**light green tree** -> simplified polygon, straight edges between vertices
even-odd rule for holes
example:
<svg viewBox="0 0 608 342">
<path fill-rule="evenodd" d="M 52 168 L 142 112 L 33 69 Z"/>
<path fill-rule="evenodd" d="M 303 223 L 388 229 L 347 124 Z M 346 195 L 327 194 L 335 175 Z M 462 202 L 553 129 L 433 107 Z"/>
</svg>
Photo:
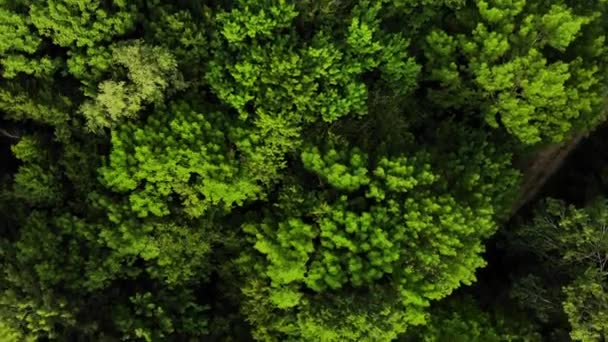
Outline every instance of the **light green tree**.
<svg viewBox="0 0 608 342">
<path fill-rule="evenodd" d="M 95 95 L 93 100 L 85 102 L 81 107 L 81 111 L 87 120 L 87 128 L 95 133 L 103 128 L 111 128 L 127 119 L 133 119 L 144 109 L 145 105 L 162 104 L 166 95 L 182 89 L 185 85 L 177 69 L 177 63 L 172 55 L 163 48 L 146 46 L 140 40 L 129 43 L 116 46 L 112 48 L 112 65 L 117 68 L 122 67 L 126 68 L 128 81 L 110 80 L 103 81 L 99 84 L 98 91 Z"/>
<path fill-rule="evenodd" d="M 242 226 L 254 248 L 263 258 L 245 254 L 241 259 L 243 272 L 251 277 L 245 293 L 252 302 L 245 304 L 259 339 L 278 339 L 282 336 L 312 341 L 314 334 L 306 335 L 306 331 L 327 336 L 327 341 L 357 340 L 366 336 L 372 340 L 389 340 L 410 326 L 425 323 L 425 310 L 433 300 L 441 299 L 463 283 L 468 284 L 475 280 L 474 271 L 485 264 L 479 254 L 483 251 L 482 241 L 496 229 L 494 218 L 503 203 L 497 193 L 507 193 L 517 179 L 517 174 L 509 170 L 509 158 L 478 141 L 459 150 L 458 157 L 445 154 L 438 165 L 429 154 L 420 153 L 410 157 L 375 157 L 373 162 L 359 150 L 332 146 L 303 148 L 302 159 L 305 168 L 319 178 L 315 187 L 293 179 L 285 184 L 272 210 L 261 212 L 260 219 Z M 379 330 L 367 325 L 379 318 L 357 318 L 356 309 L 339 312 L 326 297 L 346 293 L 369 293 L 381 290 L 392 297 L 391 305 L 385 306 L 371 299 L 369 312 L 390 317 L 392 330 Z M 327 326 L 339 321 L 340 317 L 367 322 L 330 332 Z M 309 321 L 308 311 L 314 308 L 327 313 Z M 453 190 L 447 179 L 458 179 L 461 187 Z M 265 296 L 265 306 L 253 307 Z M 299 330 L 298 326 L 306 326 L 308 330 Z M 260 313 L 268 309 L 274 313 Z"/>
<path fill-rule="evenodd" d="M 142 126 L 131 123 L 124 124 L 112 133 L 112 141 L 113 147 L 108 164 L 100 170 L 103 183 L 109 188 L 119 192 L 128 194 L 132 211 L 142 218 L 150 214 L 161 217 L 170 214 L 171 198 L 177 195 L 184 213 L 191 217 L 199 217 L 211 210 L 229 211 L 232 207 L 242 205 L 244 201 L 256 199 L 262 188 L 241 164 L 226 134 L 236 127 L 230 127 L 230 122 L 223 119 L 222 115 L 210 108 L 191 106 L 184 102 L 171 104 L 167 111 L 157 110 L 147 120 L 147 124 Z"/>
<path fill-rule="evenodd" d="M 601 35 L 591 44 L 585 41 L 588 34 L 605 23 L 606 6 L 600 4 L 582 13 L 565 4 L 550 4 L 539 1 L 516 0 L 493 2 L 479 0 L 454 13 L 454 24 L 461 28 L 455 34 L 444 28 L 433 29 L 426 35 L 424 53 L 426 60 L 424 75 L 426 81 L 439 84 L 440 88 L 430 88 L 428 95 L 431 103 L 443 109 L 456 109 L 480 113 L 488 124 L 493 127 L 501 126 L 523 143 L 532 144 L 544 141 L 562 141 L 573 129 L 589 129 L 602 119 L 599 109 L 606 86 L 605 79 L 606 61 L 602 56 L 605 49 L 605 37 Z M 575 53 L 581 45 L 587 47 L 584 53 Z"/>
</svg>

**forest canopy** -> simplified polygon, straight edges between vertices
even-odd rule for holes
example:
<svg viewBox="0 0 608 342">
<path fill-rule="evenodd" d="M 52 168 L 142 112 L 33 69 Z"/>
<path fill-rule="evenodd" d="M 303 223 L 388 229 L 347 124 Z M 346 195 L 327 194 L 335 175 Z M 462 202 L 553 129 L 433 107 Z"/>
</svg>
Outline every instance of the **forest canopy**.
<svg viewBox="0 0 608 342">
<path fill-rule="evenodd" d="M 603 139 L 608 87 L 608 1 L 544 0 L 47 0 L 0 0 L 0 341 L 604 341 L 608 335 L 608 182 Z M 525 164 L 553 147 L 580 141 L 582 136 L 589 136 L 534 198 L 522 204 L 522 183 L 533 172 Z"/>
</svg>

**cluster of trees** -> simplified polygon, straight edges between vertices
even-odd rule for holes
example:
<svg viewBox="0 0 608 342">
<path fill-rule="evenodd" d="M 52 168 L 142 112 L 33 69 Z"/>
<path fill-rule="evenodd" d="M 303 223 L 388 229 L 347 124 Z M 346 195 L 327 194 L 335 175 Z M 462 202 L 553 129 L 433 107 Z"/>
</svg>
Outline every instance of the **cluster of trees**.
<svg viewBox="0 0 608 342">
<path fill-rule="evenodd" d="M 226 0 L 196 1 L 132 0 L 0 0 L 0 188 L 0 340 L 258 341 L 539 341 L 545 338 L 599 341 L 608 335 L 608 200 L 598 199 L 575 202 L 570 195 L 544 200 L 534 214 L 524 213 L 507 225 L 522 176 L 513 159 L 594 129 L 601 123 L 608 84 L 608 2 L 604 0 Z M 508 293 L 488 300 L 488 281 L 476 282 L 479 269 L 487 264 L 486 242 L 491 238 L 502 242 L 497 251 L 512 261 L 508 281 L 493 292 Z M 603 175 L 608 169 L 599 164 L 593 169 Z"/>
</svg>

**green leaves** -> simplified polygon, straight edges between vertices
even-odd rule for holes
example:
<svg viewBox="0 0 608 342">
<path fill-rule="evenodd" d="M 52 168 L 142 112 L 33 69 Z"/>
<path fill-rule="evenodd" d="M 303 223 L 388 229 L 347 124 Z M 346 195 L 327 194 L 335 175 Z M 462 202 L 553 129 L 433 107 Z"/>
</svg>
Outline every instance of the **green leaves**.
<svg viewBox="0 0 608 342">
<path fill-rule="evenodd" d="M 33 75 L 40 77 L 50 75 L 58 68 L 58 61 L 47 56 L 37 58 L 32 56 L 38 51 L 42 41 L 38 33 L 31 26 L 31 18 L 20 13 L 21 7 L 16 5 L 14 9 L 8 6 L 0 8 L 0 56 L 0 64 L 3 68 L 3 77 L 8 79 L 16 77 L 20 73 Z"/>
<path fill-rule="evenodd" d="M 491 8 L 490 5 L 487 1 L 479 0 L 476 5 L 482 18 L 489 23 L 498 23 L 507 24 L 511 21 L 515 20 L 516 17 L 521 14 L 527 4 L 527 0 L 515 0 L 497 1 L 493 3 Z"/>
<path fill-rule="evenodd" d="M 284 187 L 274 210 L 263 211 L 261 220 L 243 226 L 256 251 L 265 257 L 263 276 L 254 277 L 268 283 L 269 306 L 287 310 L 307 310 L 308 305 L 326 308 L 319 298 L 325 294 L 347 293 L 369 289 L 381 284 L 390 287 L 398 301 L 394 310 L 405 310 L 408 314 L 394 318 L 398 327 L 423 323 L 422 314 L 431 301 L 443 298 L 462 283 L 470 283 L 475 279 L 473 271 L 485 264 L 479 255 L 483 250 L 481 240 L 495 231 L 494 216 L 504 203 L 483 197 L 484 192 L 502 191 L 513 183 L 517 176 L 508 172 L 509 164 L 494 154 L 500 154 L 477 139 L 469 148 L 462 147 L 458 157 L 446 155 L 435 165 L 429 154 L 420 153 L 410 157 L 375 156 L 373 160 L 357 148 L 342 148 L 332 145 L 322 148 L 311 146 L 305 148 L 301 155 L 304 168 L 318 177 L 318 185 L 313 188 L 307 185 Z M 321 327 L 342 315 L 351 315 L 350 311 L 338 313 L 327 307 L 331 313 L 326 318 L 303 321 L 300 315 L 293 324 L 303 324 L 330 341 L 341 339 L 354 340 L 367 334 L 365 323 L 348 330 L 323 331 Z M 453 177 L 463 183 L 461 191 L 450 192 L 446 179 Z M 474 172 L 483 166 L 489 169 L 483 178 Z M 285 320 L 294 319 L 290 311 L 284 311 Z M 397 314 L 391 308 L 385 315 Z M 304 331 L 288 333 L 304 335 Z M 313 290 L 315 295 L 309 294 L 308 289 Z"/>
<path fill-rule="evenodd" d="M 330 149 L 326 154 L 322 154 L 317 147 L 312 146 L 304 149 L 301 156 L 302 161 L 305 167 L 310 170 L 325 178 L 331 186 L 341 190 L 353 191 L 358 189 L 363 185 L 368 184 L 370 180 L 367 175 L 367 157 L 355 148 L 350 152 L 350 156 L 343 151 L 340 153 L 334 149 Z"/>
<path fill-rule="evenodd" d="M 183 102 L 172 104 L 168 113 L 158 110 L 150 117 L 146 125 L 139 127 L 133 124 L 126 124 L 114 132 L 112 138 L 113 148 L 108 165 L 100 170 L 102 179 L 106 186 L 116 191 L 129 194 L 132 211 L 142 218 L 151 214 L 159 217 L 169 215 L 172 196 L 177 195 L 185 214 L 190 217 L 199 217 L 212 209 L 229 210 L 234 206 L 242 205 L 246 200 L 255 199 L 261 187 L 248 174 L 248 170 L 239 164 L 224 134 L 228 129 L 228 122 L 221 122 L 221 114 L 206 110 L 207 114 L 203 114 Z"/>
<path fill-rule="evenodd" d="M 570 266 L 584 264 L 589 264 L 599 268 L 606 266 L 602 264 L 602 256 L 608 254 L 608 244 L 603 233 L 604 227 L 608 221 L 608 212 L 606 208 L 606 203 L 602 198 L 584 209 L 578 209 L 573 206 L 568 206 L 562 201 L 551 199 L 547 199 L 544 206 L 538 211 L 534 221 L 531 225 L 524 226 L 518 233 L 522 236 L 526 236 L 529 240 L 530 244 L 535 246 L 536 250 L 540 255 L 544 256 L 550 253 L 560 253 L 561 259 L 550 258 L 555 262 L 555 266 Z"/>
<path fill-rule="evenodd" d="M 578 118 L 580 110 L 590 110 L 591 108 L 580 102 L 580 98 L 572 98 L 566 86 L 571 77 L 568 65 L 559 62 L 548 66 L 545 59 L 541 58 L 539 52 L 535 50 L 531 50 L 528 56 L 514 59 L 511 63 L 498 66 L 489 69 L 486 65 L 481 66 L 476 80 L 486 91 L 491 92 L 497 96 L 497 101 L 488 107 L 486 118 L 490 124 L 497 126 L 496 117 L 500 114 L 502 122 L 508 130 L 522 141 L 532 143 L 539 142 L 542 136 L 550 136 L 556 141 L 561 141 L 572 128 L 571 120 Z M 543 127 L 531 124 L 532 118 L 544 122 Z M 520 70 L 525 70 L 524 64 L 530 70 L 535 70 L 530 73 L 520 74 Z M 560 115 L 556 116 L 557 111 Z"/>
<path fill-rule="evenodd" d="M 554 286 L 561 286 L 561 294 L 553 295 L 553 301 L 562 301 L 562 307 L 572 328 L 570 335 L 572 339 L 579 341 L 594 341 L 607 335 L 606 316 L 608 312 L 608 299 L 606 295 L 606 268 L 608 264 L 608 244 L 607 231 L 608 213 L 606 199 L 600 199 L 581 209 L 567 205 L 562 201 L 547 198 L 544 204 L 537 212 L 533 223 L 518 230 L 518 234 L 551 272 L 562 272 L 567 275 L 566 281 Z M 549 307 L 551 313 L 559 312 L 559 307 Z"/>
<path fill-rule="evenodd" d="M 270 37 L 273 31 L 289 27 L 292 21 L 297 15 L 294 6 L 287 3 L 283 0 L 277 2 L 267 1 L 260 2 L 248 0 L 237 1 L 237 8 L 228 13 L 218 15 L 218 20 L 225 23 L 221 32 L 227 41 L 231 44 L 241 44 L 247 37 L 252 39 Z"/>
<path fill-rule="evenodd" d="M 181 89 L 185 86 L 177 70 L 177 64 L 173 56 L 163 48 L 146 46 L 140 41 L 136 41 L 129 44 L 113 47 L 112 52 L 112 61 L 115 67 L 123 66 L 127 69 L 129 82 L 110 80 L 104 81 L 99 84 L 98 92 L 95 96 L 94 101 L 86 101 L 80 109 L 87 120 L 87 127 L 90 131 L 97 132 L 104 128 L 114 127 L 125 120 L 135 118 L 146 104 L 161 104 L 165 97 L 166 93 L 171 93 Z"/>
<path fill-rule="evenodd" d="M 23 162 L 15 176 L 14 183 L 14 191 L 16 196 L 33 205 L 50 205 L 58 202 L 62 196 L 62 190 L 60 180 L 57 174 L 57 167 L 51 163 L 48 153 L 37 138 L 32 136 L 26 136 L 21 139 L 18 144 L 14 145 L 12 149 L 15 156 Z"/>
<path fill-rule="evenodd" d="M 105 6 L 102 1 L 96 0 L 51 0 L 44 3 L 36 3 L 32 5 L 30 12 L 31 19 L 33 23 L 43 36 L 49 36 L 55 44 L 65 47 L 71 46 L 91 48 L 103 41 L 110 41 L 114 36 L 124 34 L 134 26 L 134 14 L 129 12 L 126 4 L 122 1 L 115 1 L 109 6 Z"/>
<path fill-rule="evenodd" d="M 535 327 L 523 317 L 509 316 L 508 313 L 500 312 L 500 307 L 494 312 L 482 311 L 479 304 L 469 297 L 452 297 L 433 308 L 429 320 L 426 325 L 415 328 L 403 335 L 402 341 L 420 341 L 431 342 L 448 340 L 462 342 L 473 341 L 477 342 L 490 341 L 497 341 L 525 342 L 540 341 L 541 336 L 535 331 Z"/>
<path fill-rule="evenodd" d="M 552 5 L 548 13 L 544 14 L 540 20 L 541 22 L 541 34 L 546 38 L 543 38 L 544 42 L 550 46 L 559 50 L 565 50 L 577 37 L 583 25 L 589 24 L 592 20 L 591 18 L 582 17 L 573 15 L 571 11 L 566 7 L 562 5 Z"/>
<path fill-rule="evenodd" d="M 2 41 L 0 44 L 0 52 L 3 54 L 13 51 L 17 51 L 25 53 L 33 53 L 37 50 L 41 40 L 40 38 L 28 29 L 27 17 L 18 14 L 12 11 L 8 8 L 2 8 L 0 11 L 1 27 L 4 28 L 0 31 L 2 35 Z"/>
<path fill-rule="evenodd" d="M 503 337 L 489 315 L 466 305 L 455 315 L 443 311 L 428 319 L 428 306 L 475 280 L 476 270 L 484 265 L 484 244 L 515 196 L 519 174 L 511 167 L 512 146 L 557 141 L 594 126 L 606 87 L 605 5 L 529 0 L 375 0 L 323 1 L 247 0 L 221 1 L 0 0 L 0 112 L 17 129 L 0 130 L 1 142 L 13 144 L 14 159 L 3 158 L 0 235 L 0 337 L 6 321 L 9 338 L 170 341 L 254 339 L 266 341 L 390 341 L 413 326 L 430 322 L 428 338 L 450 339 L 436 330 L 443 327 L 462 338 L 495 340 Z M 559 268 L 588 264 L 593 251 L 602 250 L 595 223 L 605 221 L 602 213 L 556 208 L 550 215 L 559 217 L 563 232 L 534 242 L 550 242 L 550 248 L 538 252 L 559 255 Z M 603 319 L 603 276 L 579 273 L 564 289 L 562 301 L 578 336 L 597 336 L 604 325 L 583 315 L 590 309 Z"/>
<path fill-rule="evenodd" d="M 118 327 L 123 334 L 122 340 L 132 340 L 155 341 L 159 339 L 173 338 L 182 334 L 188 334 L 198 339 L 207 332 L 207 321 L 203 317 L 208 308 L 194 303 L 194 295 L 186 289 L 180 289 L 176 291 L 163 291 L 155 296 L 149 292 L 136 293 L 128 299 L 131 306 L 121 304 L 114 309 L 115 319 Z"/>
<path fill-rule="evenodd" d="M 569 319 L 572 329 L 570 335 L 573 340 L 580 341 L 592 341 L 601 339 L 608 335 L 608 298 L 606 288 L 606 275 L 595 269 L 589 269 L 580 277 L 575 280 L 572 284 L 565 287 L 564 292 L 566 296 L 566 300 L 563 304 L 563 308 Z"/>
<path fill-rule="evenodd" d="M 3 322 L 0 322 L 0 337 L 3 341 L 12 342 L 19 342 L 21 341 L 32 342 L 36 340 L 30 336 L 25 338 L 22 333 L 16 329 L 8 325 Z"/>
<path fill-rule="evenodd" d="M 277 288 L 271 290 L 270 301 L 278 307 L 284 309 L 298 305 L 302 294 L 294 290 L 289 284 L 302 282 L 305 278 L 306 268 L 306 263 L 308 259 L 308 254 L 314 250 L 312 241 L 317 235 L 312 226 L 306 224 L 295 218 L 285 222 L 280 222 L 276 231 L 276 241 L 262 239 L 263 234 L 274 234 L 274 228 L 271 222 L 258 225 L 247 224 L 243 227 L 243 231 L 261 237 L 255 243 L 254 248 L 265 255 L 270 264 L 265 275 L 270 278 L 272 287 Z"/>
<path fill-rule="evenodd" d="M 390 341 L 395 339 L 399 333 L 405 330 L 407 326 L 407 317 L 410 313 L 405 311 L 394 298 L 395 294 L 394 289 L 387 287 L 374 286 L 367 291 L 356 293 L 335 293 L 319 298 L 308 307 L 304 307 L 298 317 L 297 327 L 301 340 L 310 341 L 314 340 L 335 342 L 342 341 L 360 341 L 366 339 L 380 341 Z"/>
<path fill-rule="evenodd" d="M 385 36 L 380 33 L 377 15 L 380 7 L 362 6 L 355 9 L 346 36 L 333 39 L 331 32 L 322 30 L 313 33 L 309 40 L 299 40 L 293 20 L 296 15 L 292 6 L 280 1 L 267 9 L 262 2 L 253 4 L 243 0 L 231 12 L 218 14 L 218 28 L 223 34 L 212 43 L 216 47 L 206 77 L 212 90 L 226 105 L 235 110 L 241 120 L 254 127 L 251 133 L 260 139 L 252 144 L 237 141 L 237 145 L 255 164 L 255 170 L 265 182 L 276 180 L 279 172 L 283 167 L 285 154 L 294 152 L 301 143 L 300 129 L 316 122 L 333 122 L 349 115 L 366 115 L 367 86 L 362 82 L 363 73 L 379 69 L 383 77 L 395 87 L 405 92 L 412 89 L 418 69 L 414 61 L 407 56 L 405 41 L 397 36 Z"/>
<path fill-rule="evenodd" d="M 495 128 L 502 126 L 522 143 L 535 144 L 544 141 L 558 142 L 564 139 L 575 129 L 586 129 L 598 123 L 601 118 L 599 107 L 605 84 L 581 82 L 581 75 L 596 75 L 594 80 L 599 81 L 598 71 L 606 66 L 602 60 L 591 56 L 572 57 L 571 51 L 575 51 L 577 40 L 587 29 L 592 30 L 594 25 L 601 25 L 597 17 L 578 15 L 570 8 L 564 5 L 547 6 L 521 1 L 504 1 L 493 4 L 483 1 L 477 1 L 477 10 L 482 20 L 475 25 L 465 22 L 458 22 L 465 33 L 453 34 L 435 29 L 425 37 L 429 48 L 423 52 L 428 60 L 426 73 L 429 80 L 441 82 L 443 89 L 429 90 L 430 101 L 444 109 L 455 108 L 474 111 L 478 110 L 488 124 Z M 454 62 L 463 57 L 467 60 L 461 63 Z"/>
</svg>

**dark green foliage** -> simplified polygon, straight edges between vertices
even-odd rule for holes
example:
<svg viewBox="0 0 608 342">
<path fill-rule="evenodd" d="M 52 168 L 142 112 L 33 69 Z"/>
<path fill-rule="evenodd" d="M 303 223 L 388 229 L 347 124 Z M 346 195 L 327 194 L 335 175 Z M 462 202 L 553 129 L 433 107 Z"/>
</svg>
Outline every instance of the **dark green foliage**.
<svg viewBox="0 0 608 342">
<path fill-rule="evenodd" d="M 504 312 L 497 311 L 488 313 L 482 310 L 476 302 L 469 297 L 457 298 L 449 299 L 431 310 L 430 319 L 427 325 L 419 327 L 403 336 L 400 340 L 407 341 L 445 341 L 470 342 L 486 342 L 497 341 L 524 342 L 541 341 L 541 336 L 530 323 L 526 321 L 524 317 L 517 317 L 520 313 L 510 316 Z"/>
<path fill-rule="evenodd" d="M 608 208 L 605 200 L 599 200 L 581 210 L 557 200 L 548 199 L 537 213 L 532 224 L 522 227 L 517 233 L 526 241 L 522 243 L 539 257 L 546 272 L 563 275 L 551 284 L 545 284 L 543 278 L 529 276 L 523 279 L 515 289 L 514 295 L 521 303 L 538 311 L 537 316 L 546 321 L 565 314 L 571 326 L 570 336 L 576 341 L 598 341 L 608 336 L 607 316 L 608 312 L 608 298 L 606 294 L 606 268 L 608 264 Z M 534 286 L 539 287 L 538 291 L 526 291 Z"/>
<path fill-rule="evenodd" d="M 14 193 L 17 198 L 20 198 L 32 205 L 52 205 L 58 203 L 62 196 L 62 189 L 60 181 L 57 176 L 56 166 L 52 162 L 48 155 L 49 151 L 43 148 L 40 141 L 32 136 L 23 136 L 17 145 L 13 145 L 13 152 L 16 158 L 20 160 L 23 164 L 19 167 L 14 179 Z"/>
</svg>

